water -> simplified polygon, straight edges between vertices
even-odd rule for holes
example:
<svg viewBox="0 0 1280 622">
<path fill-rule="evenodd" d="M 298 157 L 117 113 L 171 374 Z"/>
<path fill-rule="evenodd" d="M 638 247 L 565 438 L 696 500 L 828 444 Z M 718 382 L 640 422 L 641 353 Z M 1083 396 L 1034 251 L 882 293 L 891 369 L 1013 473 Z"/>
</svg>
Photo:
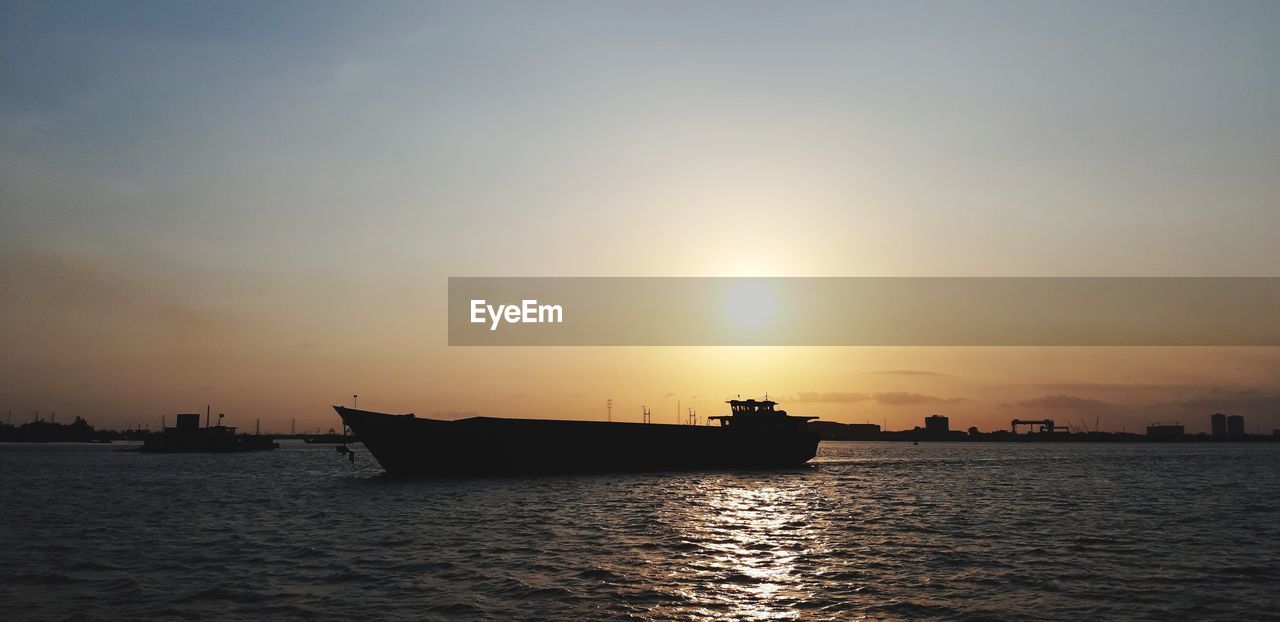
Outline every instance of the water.
<svg viewBox="0 0 1280 622">
<path fill-rule="evenodd" d="M 412 481 L 387 480 L 363 451 L 354 468 L 327 446 L 288 444 L 274 452 L 231 456 L 126 454 L 111 446 L 0 445 L 0 601 L 5 619 L 251 619 L 272 618 L 423 619 L 809 620 L 959 618 L 1008 619 L 1280 619 L 1280 444 L 1107 445 L 823 443 L 812 468 L 778 473 L 705 473 Z"/>
</svg>

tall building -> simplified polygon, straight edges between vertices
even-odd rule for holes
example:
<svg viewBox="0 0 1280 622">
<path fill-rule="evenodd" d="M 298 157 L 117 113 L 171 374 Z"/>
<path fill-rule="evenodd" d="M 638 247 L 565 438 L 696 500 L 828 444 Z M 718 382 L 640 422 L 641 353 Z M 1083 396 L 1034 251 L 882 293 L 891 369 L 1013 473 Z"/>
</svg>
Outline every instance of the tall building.
<svg viewBox="0 0 1280 622">
<path fill-rule="evenodd" d="M 1239 415 L 1231 415 L 1226 418 L 1226 435 L 1229 437 L 1245 436 L 1244 417 Z"/>
<path fill-rule="evenodd" d="M 937 415 L 933 415 L 925 418 L 925 430 L 927 433 L 944 435 L 948 433 L 949 429 L 949 421 L 948 417 Z"/>
<path fill-rule="evenodd" d="M 1227 433 L 1227 416 L 1222 413 L 1216 413 L 1211 416 L 1211 432 L 1213 437 L 1218 438 L 1226 437 Z"/>
</svg>

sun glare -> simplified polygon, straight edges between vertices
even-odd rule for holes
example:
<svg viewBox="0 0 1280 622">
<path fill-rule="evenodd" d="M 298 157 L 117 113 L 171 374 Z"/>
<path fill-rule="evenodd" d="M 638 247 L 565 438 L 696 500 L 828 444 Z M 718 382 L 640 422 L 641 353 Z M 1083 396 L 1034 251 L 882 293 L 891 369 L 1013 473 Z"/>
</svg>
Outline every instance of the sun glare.
<svg viewBox="0 0 1280 622">
<path fill-rule="evenodd" d="M 751 329 L 758 328 L 771 319 L 775 312 L 777 301 L 774 292 L 761 281 L 745 281 L 733 285 L 725 298 L 725 308 L 729 318 L 736 327 Z"/>
</svg>

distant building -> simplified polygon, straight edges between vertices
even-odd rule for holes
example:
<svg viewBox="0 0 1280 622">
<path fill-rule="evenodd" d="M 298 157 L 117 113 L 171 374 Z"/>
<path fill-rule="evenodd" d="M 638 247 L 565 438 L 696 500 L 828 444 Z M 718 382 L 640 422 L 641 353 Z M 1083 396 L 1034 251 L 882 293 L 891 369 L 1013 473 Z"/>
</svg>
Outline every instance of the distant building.
<svg viewBox="0 0 1280 622">
<path fill-rule="evenodd" d="M 1222 413 L 1216 413 L 1211 416 L 1211 433 L 1214 438 L 1223 438 L 1227 436 L 1227 416 Z"/>
<path fill-rule="evenodd" d="M 1184 426 L 1179 424 L 1172 425 L 1154 424 L 1147 427 L 1147 435 L 1155 437 L 1179 437 L 1184 436 L 1185 432 Z"/>
<path fill-rule="evenodd" d="M 932 415 L 925 418 L 925 431 L 930 434 L 946 435 L 949 431 L 949 421 L 948 417 L 937 415 Z"/>
<path fill-rule="evenodd" d="M 1229 437 L 1238 437 L 1245 436 L 1244 417 L 1239 415 L 1231 415 L 1226 418 L 1226 435 Z"/>
</svg>

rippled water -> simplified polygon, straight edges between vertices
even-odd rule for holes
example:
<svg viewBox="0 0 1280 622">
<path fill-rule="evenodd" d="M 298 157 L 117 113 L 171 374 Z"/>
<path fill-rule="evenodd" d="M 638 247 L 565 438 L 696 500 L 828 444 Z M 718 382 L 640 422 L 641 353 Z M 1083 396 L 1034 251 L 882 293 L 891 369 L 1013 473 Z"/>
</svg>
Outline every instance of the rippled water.
<svg viewBox="0 0 1280 622">
<path fill-rule="evenodd" d="M 786 472 L 655 474 L 394 482 L 382 477 L 366 452 L 354 468 L 327 446 L 288 444 L 274 452 L 235 456 L 135 454 L 111 446 L 1 445 L 0 599 L 6 619 L 58 619 L 332 617 L 355 619 L 664 619 L 1035 618 L 1276 619 L 1280 613 L 1280 445 L 1094 445 L 823 443 L 811 468 Z"/>
</svg>

